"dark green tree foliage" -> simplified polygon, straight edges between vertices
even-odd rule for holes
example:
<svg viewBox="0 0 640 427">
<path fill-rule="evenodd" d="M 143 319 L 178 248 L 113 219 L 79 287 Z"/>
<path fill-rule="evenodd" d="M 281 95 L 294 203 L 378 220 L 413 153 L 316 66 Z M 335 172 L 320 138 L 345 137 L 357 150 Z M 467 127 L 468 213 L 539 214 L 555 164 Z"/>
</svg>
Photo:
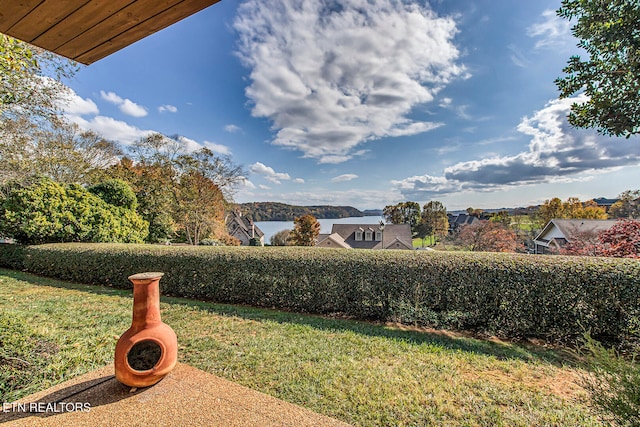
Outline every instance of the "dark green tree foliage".
<svg viewBox="0 0 640 427">
<path fill-rule="evenodd" d="M 585 101 L 573 104 L 568 121 L 574 126 L 582 128 L 593 128 L 606 135 L 629 137 L 640 132 L 640 3 L 636 0 L 563 0 L 562 5 L 557 12 L 558 16 L 571 20 L 575 18 L 576 22 L 572 29 L 573 35 L 579 39 L 578 46 L 587 51 L 588 59 L 583 60 L 577 55 L 571 57 L 564 71 L 567 75 L 555 80 L 561 93 L 559 97 L 566 98 L 582 91 L 590 98 Z"/>
<path fill-rule="evenodd" d="M 89 188 L 89 192 L 97 196 L 109 204 L 131 210 L 135 210 L 137 206 L 137 198 L 131 187 L 125 181 L 118 179 L 111 179 Z"/>
<path fill-rule="evenodd" d="M 0 204 L 0 234 L 11 237 L 24 244 L 37 244 L 57 242 L 121 242 L 142 243 L 148 232 L 148 224 L 135 211 L 121 207 L 110 205 L 80 186 L 75 184 L 64 186 L 47 178 L 40 178 L 30 185 L 23 187 L 15 187 Z"/>
</svg>

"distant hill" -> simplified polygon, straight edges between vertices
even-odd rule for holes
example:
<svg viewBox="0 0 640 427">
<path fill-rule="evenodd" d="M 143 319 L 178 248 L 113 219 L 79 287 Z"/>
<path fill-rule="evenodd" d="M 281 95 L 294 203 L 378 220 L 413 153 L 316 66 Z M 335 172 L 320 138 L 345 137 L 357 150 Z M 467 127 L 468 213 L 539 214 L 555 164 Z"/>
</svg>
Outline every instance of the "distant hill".
<svg viewBox="0 0 640 427">
<path fill-rule="evenodd" d="M 371 209 L 362 211 L 364 215 L 365 216 L 382 216 L 383 214 L 383 210 L 379 209 Z"/>
<path fill-rule="evenodd" d="M 253 221 L 292 221 L 297 217 L 308 214 L 312 215 L 318 219 L 333 219 L 351 217 L 360 217 L 365 216 L 365 213 L 351 206 L 297 206 L 274 202 L 254 202 L 238 204 L 238 206 L 243 215 L 253 219 Z"/>
</svg>

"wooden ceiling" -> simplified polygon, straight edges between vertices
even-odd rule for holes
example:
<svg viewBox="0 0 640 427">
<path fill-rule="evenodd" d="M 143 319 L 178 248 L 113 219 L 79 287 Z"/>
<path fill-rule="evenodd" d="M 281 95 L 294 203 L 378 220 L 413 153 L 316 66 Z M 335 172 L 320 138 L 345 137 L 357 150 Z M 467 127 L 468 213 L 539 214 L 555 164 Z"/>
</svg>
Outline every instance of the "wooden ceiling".
<svg viewBox="0 0 640 427">
<path fill-rule="evenodd" d="M 187 17 L 219 1 L 220 0 L 0 0 L 0 32 L 84 64 L 90 64 Z"/>
</svg>

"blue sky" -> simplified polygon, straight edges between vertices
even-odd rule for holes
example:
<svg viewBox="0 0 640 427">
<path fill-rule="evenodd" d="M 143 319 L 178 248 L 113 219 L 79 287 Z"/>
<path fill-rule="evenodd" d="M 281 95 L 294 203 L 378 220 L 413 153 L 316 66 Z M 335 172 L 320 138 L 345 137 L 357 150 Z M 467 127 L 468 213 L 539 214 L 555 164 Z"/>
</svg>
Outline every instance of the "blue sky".
<svg viewBox="0 0 640 427">
<path fill-rule="evenodd" d="M 422 203 L 438 199 L 449 209 L 515 207 L 540 203 L 552 197 L 613 197 L 625 190 L 640 188 L 640 138 L 614 139 L 568 126 L 565 117 L 572 100 L 558 100 L 554 81 L 572 54 L 579 53 L 568 23 L 554 16 L 560 1 L 473 0 L 413 2 L 351 0 L 297 1 L 223 0 L 209 8 L 81 70 L 69 83 L 75 94 L 68 108 L 70 119 L 126 146 L 151 131 L 181 135 L 193 150 L 203 145 L 228 156 L 247 170 L 245 185 L 235 193 L 236 202 L 273 201 L 303 205 L 350 205 L 364 210 L 408 200 Z"/>
</svg>

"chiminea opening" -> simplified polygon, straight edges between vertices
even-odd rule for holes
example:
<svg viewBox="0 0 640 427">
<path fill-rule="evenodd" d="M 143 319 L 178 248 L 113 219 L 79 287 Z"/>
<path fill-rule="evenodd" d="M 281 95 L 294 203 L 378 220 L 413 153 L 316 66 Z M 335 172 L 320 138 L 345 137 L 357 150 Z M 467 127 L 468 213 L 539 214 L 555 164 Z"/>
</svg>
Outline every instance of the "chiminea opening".
<svg viewBox="0 0 640 427">
<path fill-rule="evenodd" d="M 159 361 L 162 355 L 162 349 L 156 342 L 149 340 L 143 340 L 132 346 L 127 355 L 127 362 L 132 369 L 136 371 L 145 371 L 153 369 Z"/>
</svg>

